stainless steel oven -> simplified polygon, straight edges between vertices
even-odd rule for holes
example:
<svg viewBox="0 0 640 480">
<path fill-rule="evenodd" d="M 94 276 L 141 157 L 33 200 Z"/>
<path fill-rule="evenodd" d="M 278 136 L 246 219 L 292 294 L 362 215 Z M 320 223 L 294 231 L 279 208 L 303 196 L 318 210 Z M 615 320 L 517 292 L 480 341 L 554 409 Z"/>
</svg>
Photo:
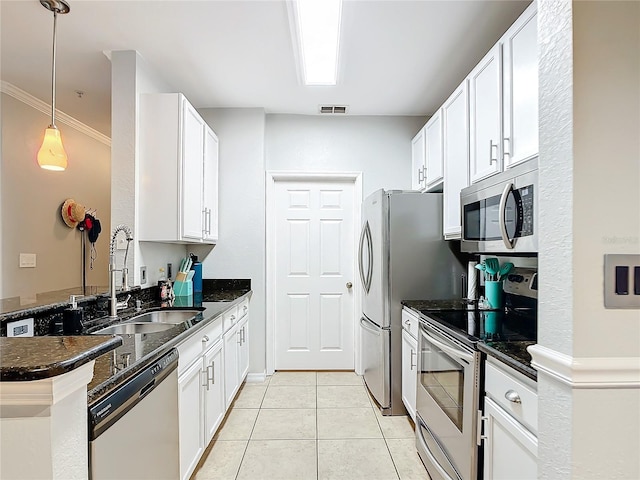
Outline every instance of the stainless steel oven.
<svg viewBox="0 0 640 480">
<path fill-rule="evenodd" d="M 476 478 L 478 467 L 478 449 L 476 439 L 479 402 L 480 354 L 472 341 L 468 346 L 434 324 L 421 319 L 418 340 L 418 375 L 416 429 L 416 440 L 418 452 L 424 463 L 432 479 L 472 480 Z"/>
<path fill-rule="evenodd" d="M 539 192 L 538 187 L 537 157 L 499 174 L 490 177 L 462 190 L 461 195 L 462 237 L 461 250 L 466 252 L 483 253 L 534 253 L 538 252 L 536 203 Z"/>
</svg>

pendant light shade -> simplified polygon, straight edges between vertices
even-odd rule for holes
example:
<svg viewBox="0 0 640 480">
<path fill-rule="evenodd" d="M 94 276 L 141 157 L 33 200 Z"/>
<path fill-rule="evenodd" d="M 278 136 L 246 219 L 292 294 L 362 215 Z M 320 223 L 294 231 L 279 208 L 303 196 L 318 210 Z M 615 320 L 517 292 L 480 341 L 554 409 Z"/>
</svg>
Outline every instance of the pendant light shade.
<svg viewBox="0 0 640 480">
<path fill-rule="evenodd" d="M 67 155 L 62 144 L 60 132 L 55 126 L 50 126 L 45 131 L 43 143 L 37 155 L 37 161 L 41 168 L 56 171 L 64 171 L 67 166 Z"/>
<path fill-rule="evenodd" d="M 45 131 L 44 139 L 41 147 L 37 155 L 37 160 L 40 167 L 44 169 L 55 171 L 64 171 L 67 166 L 67 155 L 64 149 L 60 133 L 55 124 L 55 105 L 56 55 L 56 26 L 58 14 L 67 14 L 70 10 L 70 5 L 64 0 L 39 0 L 44 7 L 53 12 L 54 17 L 53 30 L 52 80 L 51 124 Z"/>
</svg>

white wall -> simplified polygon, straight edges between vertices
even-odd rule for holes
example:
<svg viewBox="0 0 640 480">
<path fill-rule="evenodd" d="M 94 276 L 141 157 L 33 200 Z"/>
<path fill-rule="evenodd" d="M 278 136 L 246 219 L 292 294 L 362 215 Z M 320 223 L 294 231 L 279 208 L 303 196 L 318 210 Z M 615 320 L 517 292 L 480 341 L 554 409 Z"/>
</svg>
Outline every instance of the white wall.
<svg viewBox="0 0 640 480">
<path fill-rule="evenodd" d="M 129 252 L 128 265 L 131 285 L 140 285 L 140 266 L 147 266 L 147 285 L 154 285 L 160 277 L 159 269 L 172 262 L 175 277 L 180 260 L 186 253 L 185 245 L 141 243 L 137 241 L 139 184 L 138 140 L 139 120 L 138 109 L 140 93 L 159 93 L 176 91 L 156 74 L 136 51 L 116 51 L 111 53 L 112 71 L 112 159 L 111 200 L 112 218 L 110 232 L 119 224 L 124 224 L 132 228 L 134 237 L 133 250 Z M 123 259 L 123 251 L 116 251 L 116 264 L 120 269 Z"/>
<path fill-rule="evenodd" d="M 276 114 L 267 116 L 266 141 L 266 168 L 270 171 L 319 171 L 323 172 L 346 171 L 363 171 L 363 197 L 380 188 L 391 189 L 411 189 L 411 140 L 426 121 L 426 117 L 354 116 L 309 116 Z"/>
<path fill-rule="evenodd" d="M 362 171 L 364 187 L 367 193 L 379 188 L 409 189 L 411 182 L 411 162 L 410 141 L 427 119 L 420 117 L 349 117 L 345 118 L 292 115 L 265 115 L 263 109 L 199 109 L 202 116 L 218 135 L 220 143 L 220 175 L 219 242 L 203 261 L 203 274 L 205 278 L 250 278 L 252 282 L 250 373 L 264 373 L 266 368 L 265 321 L 265 259 L 268 254 L 265 250 L 265 170 L 308 171 Z"/>
<path fill-rule="evenodd" d="M 216 133 L 219 139 L 219 242 L 206 258 L 202 257 L 204 278 L 249 278 L 252 282 L 253 295 L 251 299 L 250 322 L 250 373 L 261 373 L 265 371 L 265 185 L 264 151 L 265 114 L 263 109 L 200 109 L 199 112 Z"/>
<path fill-rule="evenodd" d="M 0 207 L 3 222 L 0 255 L 3 260 L 0 277 L 5 279 L 4 288 L 0 287 L 0 298 L 20 296 L 28 302 L 35 294 L 82 286 L 82 238 L 86 240 L 86 273 L 87 285 L 102 286 L 107 284 L 108 245 L 107 234 L 101 234 L 96 243 L 97 257 L 91 270 L 89 258 L 90 243 L 84 233 L 63 224 L 60 208 L 66 198 L 74 198 L 78 203 L 97 210 L 96 217 L 108 227 L 110 220 L 110 152 L 109 139 L 78 122 L 66 123 L 67 116 L 58 115 L 57 122 L 69 160 L 68 168 L 63 172 L 53 172 L 39 168 L 36 157 L 45 129 L 50 122 L 50 116 L 42 112 L 48 107 L 44 103 L 12 85 L 3 83 L 2 104 L 2 192 Z M 19 268 L 19 253 L 33 253 L 37 255 L 35 268 Z"/>
<path fill-rule="evenodd" d="M 548 349 L 546 354 L 534 359 L 547 366 L 551 375 L 543 369 L 538 374 L 539 412 L 539 478 L 640 478 L 640 381 L 640 314 L 638 310 L 608 310 L 603 307 L 603 257 L 605 253 L 640 253 L 640 55 L 640 2 L 596 2 L 539 0 L 540 107 L 540 245 L 539 266 L 540 280 L 538 344 Z"/>
</svg>

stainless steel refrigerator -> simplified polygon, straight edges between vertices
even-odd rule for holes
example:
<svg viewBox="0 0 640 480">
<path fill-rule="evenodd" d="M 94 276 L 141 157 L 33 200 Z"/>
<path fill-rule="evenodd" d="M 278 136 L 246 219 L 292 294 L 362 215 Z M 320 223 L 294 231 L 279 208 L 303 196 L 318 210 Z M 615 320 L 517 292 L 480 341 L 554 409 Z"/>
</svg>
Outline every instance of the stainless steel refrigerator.
<svg viewBox="0 0 640 480">
<path fill-rule="evenodd" d="M 362 229 L 359 245 L 358 261 L 362 291 L 362 313 L 359 325 L 361 344 L 361 359 L 366 385 L 379 404 L 384 415 L 400 415 L 406 413 L 401 397 L 402 390 L 401 353 L 402 345 L 401 300 L 443 299 L 458 298 L 462 297 L 462 282 L 463 266 L 453 252 L 453 245 L 443 240 L 442 225 L 442 194 L 378 190 L 367 197 L 363 204 Z"/>
</svg>

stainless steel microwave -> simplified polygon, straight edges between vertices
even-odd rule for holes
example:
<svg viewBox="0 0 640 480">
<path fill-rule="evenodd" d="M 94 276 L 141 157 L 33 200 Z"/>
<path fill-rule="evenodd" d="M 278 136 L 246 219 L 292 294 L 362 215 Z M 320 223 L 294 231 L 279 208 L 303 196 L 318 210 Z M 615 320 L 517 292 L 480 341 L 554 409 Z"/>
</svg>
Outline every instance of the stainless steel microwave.
<svg viewBox="0 0 640 480">
<path fill-rule="evenodd" d="M 461 247 L 462 251 L 477 253 L 538 253 L 537 233 L 538 229 L 537 215 L 538 177 L 538 159 L 534 158 L 501 173 L 492 176 L 468 187 L 461 191 L 462 236 Z"/>
</svg>

